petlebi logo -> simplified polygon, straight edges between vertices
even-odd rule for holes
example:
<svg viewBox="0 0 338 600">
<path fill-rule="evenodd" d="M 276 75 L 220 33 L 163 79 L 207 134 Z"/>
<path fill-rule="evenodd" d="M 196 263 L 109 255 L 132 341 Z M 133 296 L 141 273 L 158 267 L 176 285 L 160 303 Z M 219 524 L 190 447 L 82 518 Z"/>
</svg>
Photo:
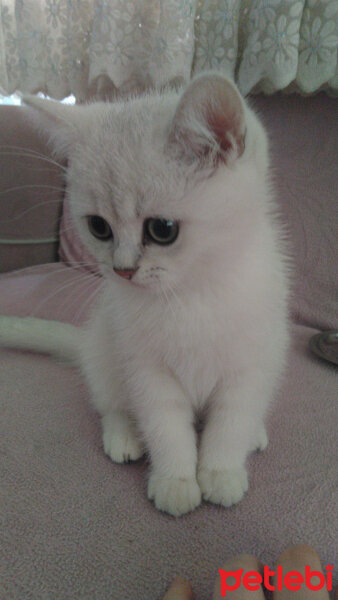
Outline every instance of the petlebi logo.
<svg viewBox="0 0 338 600">
<path fill-rule="evenodd" d="M 248 571 L 243 576 L 244 568 L 233 571 L 227 571 L 219 568 L 221 580 L 221 596 L 225 598 L 228 592 L 237 590 L 241 584 L 247 591 L 257 591 L 262 583 L 268 591 L 281 591 L 284 589 L 291 591 L 297 591 L 306 588 L 313 591 L 317 591 L 325 588 L 330 592 L 332 589 L 332 575 L 333 565 L 329 564 L 325 566 L 327 572 L 325 576 L 322 572 L 311 570 L 310 566 L 305 566 L 305 575 L 295 570 L 284 572 L 282 566 L 278 566 L 275 572 L 265 565 L 262 574 L 256 571 Z M 274 577 L 272 582 L 269 577 Z"/>
</svg>

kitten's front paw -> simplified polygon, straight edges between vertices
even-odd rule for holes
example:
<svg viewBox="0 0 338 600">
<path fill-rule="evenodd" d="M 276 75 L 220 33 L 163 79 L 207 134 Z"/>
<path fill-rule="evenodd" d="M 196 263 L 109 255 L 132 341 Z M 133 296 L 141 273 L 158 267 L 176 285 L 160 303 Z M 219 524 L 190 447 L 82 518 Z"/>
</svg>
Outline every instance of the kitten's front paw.
<svg viewBox="0 0 338 600">
<path fill-rule="evenodd" d="M 139 440 L 135 437 L 133 433 L 124 431 L 117 433 L 116 431 L 111 434 L 105 430 L 103 437 L 104 452 L 115 462 L 122 463 L 139 459 L 144 453 L 144 448 Z"/>
<path fill-rule="evenodd" d="M 244 467 L 235 469 L 214 470 L 206 468 L 200 468 L 197 477 L 203 497 L 205 500 L 228 507 L 239 502 L 242 498 L 244 494 L 248 489 L 248 482 L 247 473 Z"/>
<path fill-rule="evenodd" d="M 115 462 L 120 463 L 128 462 L 132 460 L 137 460 L 144 454 L 145 450 L 140 440 L 136 436 L 128 421 L 120 419 L 115 421 L 114 418 L 107 418 L 103 417 L 103 444 L 105 453 Z"/>
<path fill-rule="evenodd" d="M 167 478 L 159 476 L 154 472 L 149 478 L 148 487 L 148 498 L 154 501 L 156 508 L 177 517 L 193 510 L 201 503 L 201 491 L 195 478 Z"/>
</svg>

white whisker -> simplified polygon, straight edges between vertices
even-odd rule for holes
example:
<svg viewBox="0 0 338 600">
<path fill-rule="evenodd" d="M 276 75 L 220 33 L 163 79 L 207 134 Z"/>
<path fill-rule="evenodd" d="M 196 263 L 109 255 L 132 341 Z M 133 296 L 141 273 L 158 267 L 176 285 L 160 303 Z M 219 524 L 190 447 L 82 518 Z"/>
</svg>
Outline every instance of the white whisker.
<svg viewBox="0 0 338 600">
<path fill-rule="evenodd" d="M 53 269 L 53 273 L 48 273 L 50 277 L 51 274 L 57 274 L 63 271 L 68 268 L 73 268 L 79 270 L 86 267 L 89 268 L 97 267 L 97 263 L 90 263 L 87 261 L 79 261 L 70 266 L 68 263 L 61 262 L 49 263 L 35 265 L 18 269 L 9 273 L 4 273 L 0 274 L 12 277 L 21 277 L 24 273 L 24 275 L 29 274 L 28 275 L 32 274 L 34 275 L 36 271 L 41 271 L 45 274 L 46 273 L 45 268 L 48 265 L 52 265 Z"/>
<path fill-rule="evenodd" d="M 102 289 L 103 281 L 101 281 L 98 287 L 94 289 L 94 290 L 89 296 L 82 306 L 79 312 L 75 315 L 76 323 L 79 323 L 80 319 L 80 317 L 91 302 L 91 301 L 95 299 L 95 297 L 101 290 Z"/>
<path fill-rule="evenodd" d="M 47 189 L 55 191 L 59 191 L 64 192 L 66 188 L 62 187 L 54 186 L 46 184 L 26 184 L 22 185 L 4 189 L 0 192 L 0 196 L 9 193 L 26 189 L 33 188 Z"/>
<path fill-rule="evenodd" d="M 47 302 L 79 281 L 83 280 L 83 281 L 91 279 L 96 276 L 93 274 L 82 274 L 72 279 L 60 287 L 59 287 L 49 294 L 36 306 L 31 313 L 31 316 L 35 316 L 37 313 Z"/>
<path fill-rule="evenodd" d="M 47 156 L 32 149 L 18 146 L 6 145 L 0 146 L 0 154 L 4 155 L 17 156 L 27 158 L 33 158 L 37 159 L 42 160 L 56 166 L 65 172 L 67 172 L 66 167 L 62 165 L 50 157 Z M 2 150 L 3 147 L 6 150 Z"/>
<path fill-rule="evenodd" d="M 9 219 L 4 219 L 3 218 L 2 223 L 10 223 L 16 221 L 20 219 L 27 214 L 39 208 L 52 204 L 59 203 L 61 204 L 62 200 L 63 199 L 57 198 L 53 200 L 51 200 L 43 201 L 36 204 L 23 211 L 19 214 Z"/>
</svg>

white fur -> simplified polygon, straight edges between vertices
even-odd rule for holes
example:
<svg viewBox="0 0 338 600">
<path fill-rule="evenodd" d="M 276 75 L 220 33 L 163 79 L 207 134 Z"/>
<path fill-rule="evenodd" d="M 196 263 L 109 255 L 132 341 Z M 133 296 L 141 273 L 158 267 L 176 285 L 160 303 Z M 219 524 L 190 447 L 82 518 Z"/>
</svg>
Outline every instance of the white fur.
<svg viewBox="0 0 338 600">
<path fill-rule="evenodd" d="M 145 447 L 150 454 L 151 466 L 148 494 L 158 508 L 177 516 L 195 508 L 202 498 L 228 506 L 240 500 L 248 487 L 245 461 L 248 453 L 267 444 L 264 417 L 282 372 L 288 341 L 287 312 L 288 281 L 283 236 L 275 216 L 268 175 L 267 138 L 261 125 L 233 86 L 231 101 L 240 107 L 241 133 L 246 129 L 244 151 L 229 153 L 217 164 L 193 153 L 204 144 L 198 93 L 184 107 L 186 124 L 189 109 L 189 128 L 198 131 L 198 143 L 189 156 L 189 134 L 179 148 L 180 116 L 174 113 L 180 96 L 173 92 L 151 95 L 123 103 L 94 105 L 74 109 L 71 141 L 58 140 L 53 125 L 53 136 L 58 149 L 70 148 L 68 187 L 72 213 L 82 239 L 97 258 L 106 281 L 101 298 L 79 344 L 82 368 L 91 390 L 93 403 L 101 415 L 105 451 L 117 462 L 140 458 Z M 180 231 L 177 241 L 170 246 L 142 245 L 143 219 L 154 216 L 179 220 Z M 115 241 L 101 242 L 90 236 L 84 216 L 88 214 L 99 214 L 111 223 Z M 120 268 L 140 267 L 131 281 L 123 280 L 112 271 L 113 266 Z M 193 420 L 202 411 L 206 417 L 199 449 Z M 213 132 L 208 131 L 206 145 L 210 148 Z M 215 138 L 214 160 L 221 147 Z"/>
</svg>

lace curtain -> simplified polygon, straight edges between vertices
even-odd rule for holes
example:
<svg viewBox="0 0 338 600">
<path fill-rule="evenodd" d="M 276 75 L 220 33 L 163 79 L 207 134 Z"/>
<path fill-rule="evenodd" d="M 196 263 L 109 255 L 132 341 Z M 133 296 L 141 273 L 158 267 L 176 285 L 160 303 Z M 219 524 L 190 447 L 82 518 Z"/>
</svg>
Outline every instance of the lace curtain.
<svg viewBox="0 0 338 600">
<path fill-rule="evenodd" d="M 80 101 L 93 96 L 103 97 L 171 82 L 185 81 L 193 74 L 209 68 L 217 68 L 234 74 L 243 93 L 261 91 L 268 93 L 281 89 L 311 93 L 323 88 L 334 94 L 337 89 L 337 34 L 338 0 L 0 0 L 0 87 L 3 93 L 10 94 L 17 90 L 33 93 L 41 91 L 52 97 L 60 99 L 72 94 Z"/>
</svg>

